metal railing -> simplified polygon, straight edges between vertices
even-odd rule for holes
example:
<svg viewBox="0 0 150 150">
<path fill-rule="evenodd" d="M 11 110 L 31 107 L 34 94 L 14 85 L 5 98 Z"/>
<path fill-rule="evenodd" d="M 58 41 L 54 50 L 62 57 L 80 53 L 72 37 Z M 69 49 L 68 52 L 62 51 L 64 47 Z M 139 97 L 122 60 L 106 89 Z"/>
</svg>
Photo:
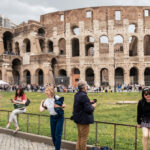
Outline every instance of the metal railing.
<svg viewBox="0 0 150 150">
<path fill-rule="evenodd" d="M 120 126 L 134 128 L 134 150 L 137 150 L 137 126 L 134 125 L 122 124 L 108 122 L 98 121 L 94 121 L 95 127 L 95 143 L 92 144 L 96 146 L 98 145 L 98 124 L 113 125 L 113 150 L 117 150 L 117 127 Z M 37 134 L 40 135 L 41 126 L 41 122 L 40 121 L 41 117 L 48 117 L 49 119 L 49 115 L 34 114 L 32 113 L 22 113 L 26 115 L 26 117 L 27 121 L 26 119 L 27 124 L 26 131 L 28 134 L 29 130 L 29 116 L 34 116 L 38 117 L 38 129 Z M 65 118 L 64 122 L 64 126 L 63 139 L 66 140 L 67 136 L 67 127 L 66 129 L 67 124 L 67 120 L 70 120 L 70 118 Z M 9 116 L 11 112 L 12 111 L 4 110 L 0 110 L 0 112 L 6 112 L 7 114 L 8 119 L 9 121 Z M 18 117 L 18 122 L 19 120 L 19 115 Z"/>
</svg>

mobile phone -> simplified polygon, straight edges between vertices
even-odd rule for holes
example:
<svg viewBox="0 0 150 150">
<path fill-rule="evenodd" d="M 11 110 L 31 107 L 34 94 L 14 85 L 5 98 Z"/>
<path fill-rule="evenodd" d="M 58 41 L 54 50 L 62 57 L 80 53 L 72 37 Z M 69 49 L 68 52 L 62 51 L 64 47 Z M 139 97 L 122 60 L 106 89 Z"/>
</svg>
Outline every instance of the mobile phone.
<svg viewBox="0 0 150 150">
<path fill-rule="evenodd" d="M 94 100 L 90 103 L 93 104 L 97 102 L 97 99 L 92 99 Z"/>
</svg>

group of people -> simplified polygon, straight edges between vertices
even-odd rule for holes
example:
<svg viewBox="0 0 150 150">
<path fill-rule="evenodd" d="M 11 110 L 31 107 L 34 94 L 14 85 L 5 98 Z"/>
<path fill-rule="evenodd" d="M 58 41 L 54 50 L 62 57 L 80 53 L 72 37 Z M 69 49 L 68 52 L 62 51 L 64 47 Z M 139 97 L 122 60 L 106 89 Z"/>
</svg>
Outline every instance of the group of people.
<svg viewBox="0 0 150 150">
<path fill-rule="evenodd" d="M 90 128 L 90 124 L 94 123 L 94 118 L 93 113 L 96 107 L 96 101 L 92 100 L 91 101 L 87 95 L 87 85 L 86 81 L 79 81 L 78 84 L 78 92 L 74 95 L 73 114 L 71 118 L 76 124 L 77 125 L 78 137 L 76 145 L 76 150 L 86 150 L 86 146 L 88 138 L 88 136 Z M 59 96 L 55 94 L 55 89 L 53 85 L 50 85 L 45 88 L 45 93 L 47 97 L 46 99 L 41 101 L 40 106 L 40 111 L 42 112 L 46 110 L 50 113 L 50 124 L 52 140 L 55 147 L 55 150 L 60 150 L 61 146 L 61 139 L 63 130 L 64 116 L 64 108 L 67 106 L 64 102 L 64 98 L 60 97 Z M 144 88 L 142 91 L 142 98 L 139 102 L 137 108 L 137 121 L 138 125 L 137 126 L 138 128 L 142 128 L 143 134 L 143 150 L 148 150 L 148 139 L 150 136 L 150 88 Z M 9 118 L 9 121 L 6 127 L 8 129 L 10 125 L 13 120 L 16 127 L 15 134 L 19 129 L 19 128 L 17 120 L 17 114 L 23 113 L 27 111 L 25 105 L 27 98 L 25 94 L 24 93 L 22 88 L 17 88 L 14 100 L 10 100 L 12 101 L 10 102 L 16 105 L 15 109 L 12 112 Z"/>
</svg>

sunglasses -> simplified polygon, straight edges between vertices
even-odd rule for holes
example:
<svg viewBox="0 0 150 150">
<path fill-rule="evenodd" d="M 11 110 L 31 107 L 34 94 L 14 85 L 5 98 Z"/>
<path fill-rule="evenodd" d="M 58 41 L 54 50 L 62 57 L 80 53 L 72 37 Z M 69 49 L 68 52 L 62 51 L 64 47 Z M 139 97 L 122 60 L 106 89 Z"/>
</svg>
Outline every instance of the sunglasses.
<svg viewBox="0 0 150 150">
<path fill-rule="evenodd" d="M 145 96 L 150 95 L 150 90 L 149 92 L 147 92 L 143 95 Z"/>
</svg>

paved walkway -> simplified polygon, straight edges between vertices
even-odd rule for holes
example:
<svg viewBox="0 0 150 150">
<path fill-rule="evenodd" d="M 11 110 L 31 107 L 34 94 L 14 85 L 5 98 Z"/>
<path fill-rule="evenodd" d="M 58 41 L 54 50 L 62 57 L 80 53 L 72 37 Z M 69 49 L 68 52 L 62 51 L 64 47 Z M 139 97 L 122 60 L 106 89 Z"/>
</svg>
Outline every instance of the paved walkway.
<svg viewBox="0 0 150 150">
<path fill-rule="evenodd" d="M 0 150 L 54 150 L 54 148 L 52 146 L 44 144 L 44 143 L 31 142 L 31 141 L 16 137 L 11 135 L 3 134 L 0 133 Z M 61 149 L 64 150 L 66 149 Z"/>
</svg>

